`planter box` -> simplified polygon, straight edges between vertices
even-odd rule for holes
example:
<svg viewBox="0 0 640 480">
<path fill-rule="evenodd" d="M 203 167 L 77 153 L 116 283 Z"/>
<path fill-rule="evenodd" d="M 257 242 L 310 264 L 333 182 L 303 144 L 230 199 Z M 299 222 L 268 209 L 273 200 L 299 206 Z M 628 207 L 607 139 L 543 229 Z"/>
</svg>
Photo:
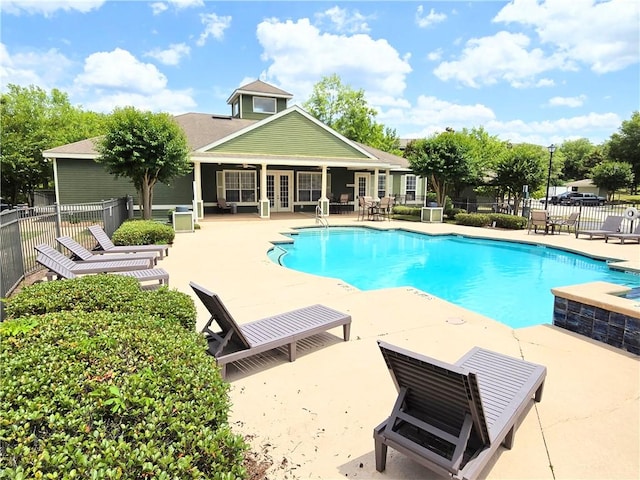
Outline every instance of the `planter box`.
<svg viewBox="0 0 640 480">
<path fill-rule="evenodd" d="M 422 207 L 421 212 L 421 222 L 432 223 L 443 223 L 443 207 Z"/>
</svg>

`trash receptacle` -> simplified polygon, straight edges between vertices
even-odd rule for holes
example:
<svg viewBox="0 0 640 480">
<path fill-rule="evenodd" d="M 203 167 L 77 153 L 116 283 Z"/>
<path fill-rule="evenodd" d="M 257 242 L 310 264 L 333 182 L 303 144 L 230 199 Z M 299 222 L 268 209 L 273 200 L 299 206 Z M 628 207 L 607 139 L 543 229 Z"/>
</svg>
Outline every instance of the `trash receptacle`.
<svg viewBox="0 0 640 480">
<path fill-rule="evenodd" d="M 186 206 L 176 206 L 175 211 L 175 212 L 179 212 L 181 213 L 190 211 L 190 208 Z"/>
<path fill-rule="evenodd" d="M 233 203 L 231 203 L 230 205 L 229 203 L 230 209 L 231 214 L 236 214 L 237 212 L 237 204 Z"/>
</svg>

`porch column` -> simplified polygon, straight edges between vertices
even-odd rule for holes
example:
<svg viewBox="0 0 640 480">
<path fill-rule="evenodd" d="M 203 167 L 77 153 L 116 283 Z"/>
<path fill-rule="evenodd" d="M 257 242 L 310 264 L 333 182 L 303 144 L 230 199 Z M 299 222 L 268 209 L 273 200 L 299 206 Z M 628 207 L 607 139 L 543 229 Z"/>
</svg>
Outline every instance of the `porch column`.
<svg viewBox="0 0 640 480">
<path fill-rule="evenodd" d="M 379 175 L 379 169 L 375 167 L 374 171 L 373 188 L 373 196 L 375 201 L 380 201 L 380 199 L 378 196 Z"/>
<path fill-rule="evenodd" d="M 201 162 L 194 162 L 194 171 L 193 194 L 193 208 L 194 218 L 197 220 L 204 218 L 204 210 L 202 198 L 202 191 L 201 168 Z"/>
<path fill-rule="evenodd" d="M 321 210 L 321 215 L 324 217 L 329 216 L 329 200 L 327 196 L 327 173 L 328 169 L 326 165 L 322 165 L 321 192 L 321 197 L 319 201 L 319 205 Z"/>
<path fill-rule="evenodd" d="M 269 200 L 267 196 L 267 164 L 264 162 L 261 166 L 260 187 L 260 198 L 258 207 L 259 209 L 259 214 L 260 218 L 270 218 L 270 204 Z"/>
<path fill-rule="evenodd" d="M 386 169 L 385 172 L 385 196 L 390 196 L 392 193 L 391 189 L 391 185 L 392 181 L 390 173 L 390 169 Z"/>
</svg>

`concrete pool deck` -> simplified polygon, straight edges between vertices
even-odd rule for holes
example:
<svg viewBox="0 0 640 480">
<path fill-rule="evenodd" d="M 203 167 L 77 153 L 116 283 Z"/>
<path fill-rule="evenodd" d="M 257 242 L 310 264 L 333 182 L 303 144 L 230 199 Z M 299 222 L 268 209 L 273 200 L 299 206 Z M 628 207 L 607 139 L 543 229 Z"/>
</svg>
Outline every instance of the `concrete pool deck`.
<svg viewBox="0 0 640 480">
<path fill-rule="evenodd" d="M 171 274 L 171 287 L 192 295 L 198 309 L 198 330 L 210 316 L 188 286 L 191 280 L 218 294 L 237 321 L 242 323 L 314 303 L 322 303 L 352 315 L 351 340 L 343 343 L 339 328 L 300 343 L 296 362 L 289 363 L 282 352 L 259 356 L 228 367 L 232 406 L 231 419 L 235 432 L 249 436 L 252 447 L 274 462 L 266 477 L 273 479 L 314 478 L 414 479 L 439 478 L 418 464 L 390 449 L 385 473 L 375 471 L 372 429 L 389 415 L 397 394 L 375 340 L 379 339 L 451 363 L 476 345 L 545 365 L 548 371 L 542 401 L 530 408 L 516 432 L 513 450 L 501 448 L 483 474 L 486 478 L 505 479 L 637 479 L 640 474 L 640 357 L 547 324 L 517 330 L 409 287 L 363 292 L 339 280 L 318 277 L 278 267 L 265 256 L 273 241 L 286 240 L 281 234 L 294 228 L 316 226 L 313 217 L 299 214 L 261 220 L 255 215 L 220 215 L 207 217 L 196 232 L 178 234 L 169 255 L 159 265 Z M 378 228 L 402 228 L 434 234 L 450 233 L 553 245 L 594 256 L 626 260 L 626 267 L 640 269 L 640 250 L 637 245 L 611 243 L 574 237 L 566 233 L 551 235 L 437 224 L 356 221 L 356 215 L 334 215 L 329 218 L 330 225 L 361 225 Z M 504 286 L 506 295 L 526 295 L 526 285 Z"/>
</svg>

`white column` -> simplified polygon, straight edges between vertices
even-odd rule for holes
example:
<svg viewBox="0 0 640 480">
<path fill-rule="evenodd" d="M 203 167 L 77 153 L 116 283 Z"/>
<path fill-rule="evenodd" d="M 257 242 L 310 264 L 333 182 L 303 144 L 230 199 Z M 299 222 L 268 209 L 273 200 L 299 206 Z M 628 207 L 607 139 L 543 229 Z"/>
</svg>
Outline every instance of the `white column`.
<svg viewBox="0 0 640 480">
<path fill-rule="evenodd" d="M 379 175 L 379 169 L 375 167 L 374 171 L 373 188 L 373 196 L 375 201 L 379 201 L 380 199 L 378 196 Z"/>
<path fill-rule="evenodd" d="M 204 216 L 204 209 L 202 199 L 202 190 L 201 167 L 201 162 L 194 162 L 194 171 L 193 194 L 193 211 L 195 220 L 202 219 Z"/>
<path fill-rule="evenodd" d="M 324 217 L 329 215 L 329 200 L 327 196 L 327 173 L 328 169 L 326 165 L 322 165 L 321 193 L 321 197 L 319 203 L 321 211 L 321 215 Z"/>
<path fill-rule="evenodd" d="M 270 207 L 269 200 L 267 196 L 267 164 L 263 163 L 261 166 L 260 185 L 260 191 L 259 210 L 260 218 L 270 218 Z"/>
<path fill-rule="evenodd" d="M 385 196 L 390 196 L 392 193 L 391 189 L 391 185 L 392 179 L 391 178 L 390 169 L 386 169 L 385 172 Z"/>
</svg>

